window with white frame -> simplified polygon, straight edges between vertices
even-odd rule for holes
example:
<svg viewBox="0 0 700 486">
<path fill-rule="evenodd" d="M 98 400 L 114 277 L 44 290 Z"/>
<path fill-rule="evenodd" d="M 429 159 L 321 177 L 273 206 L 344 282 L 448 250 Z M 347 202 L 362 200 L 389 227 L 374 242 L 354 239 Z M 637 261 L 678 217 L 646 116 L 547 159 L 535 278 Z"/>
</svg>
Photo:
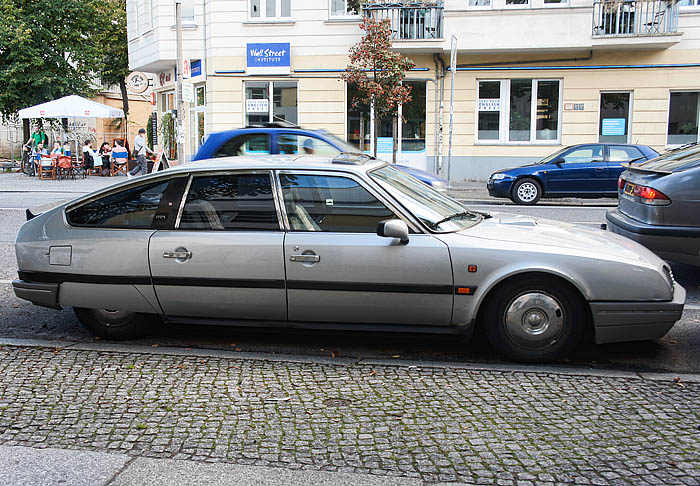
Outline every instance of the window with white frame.
<svg viewBox="0 0 700 486">
<path fill-rule="evenodd" d="M 700 7 L 700 0 L 679 0 L 678 5 L 681 7 Z"/>
<path fill-rule="evenodd" d="M 469 7 L 490 7 L 491 5 L 491 0 L 469 0 Z"/>
<path fill-rule="evenodd" d="M 193 0 L 182 0 L 181 9 L 181 19 L 184 24 L 194 24 L 194 4 Z"/>
<path fill-rule="evenodd" d="M 529 0 L 506 0 L 506 7 L 525 7 L 529 6 Z"/>
<path fill-rule="evenodd" d="M 136 6 L 136 14 L 138 34 L 141 35 L 151 30 L 153 26 L 152 21 L 153 0 L 136 0 L 135 4 Z"/>
<path fill-rule="evenodd" d="M 291 0 L 249 0 L 250 4 L 250 16 L 252 20 L 261 19 L 266 19 L 291 18 Z"/>
<path fill-rule="evenodd" d="M 669 115 L 668 120 L 667 145 L 681 145 L 700 141 L 700 133 L 699 129 L 700 121 L 700 92 L 695 91 L 691 92 L 670 92 Z"/>
<path fill-rule="evenodd" d="M 566 5 L 568 4 L 568 0 L 544 0 L 544 3 L 545 7 L 550 6 L 561 6 Z"/>
<path fill-rule="evenodd" d="M 360 11 L 360 0 L 330 0 L 330 10 L 331 17 L 339 17 L 354 16 L 359 15 Z"/>
<path fill-rule="evenodd" d="M 482 80 L 478 81 L 477 102 L 477 141 L 495 143 L 556 143 L 560 138 L 561 115 L 560 102 L 560 80 L 535 79 L 521 79 L 497 80 Z"/>
</svg>

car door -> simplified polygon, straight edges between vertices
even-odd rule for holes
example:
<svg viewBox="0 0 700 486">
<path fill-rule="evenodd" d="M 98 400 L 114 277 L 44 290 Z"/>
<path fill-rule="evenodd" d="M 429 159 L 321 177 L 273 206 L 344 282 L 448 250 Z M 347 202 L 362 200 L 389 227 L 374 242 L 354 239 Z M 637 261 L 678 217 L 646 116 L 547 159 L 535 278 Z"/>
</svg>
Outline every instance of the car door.
<svg viewBox="0 0 700 486">
<path fill-rule="evenodd" d="M 608 145 L 608 176 L 606 180 L 605 189 L 606 192 L 617 194 L 618 188 L 617 184 L 621 173 L 625 170 L 621 164 L 629 162 L 633 160 L 641 161 L 647 159 L 644 155 L 637 147 L 624 145 Z"/>
<path fill-rule="evenodd" d="M 320 155 L 328 155 L 333 156 L 338 154 L 342 151 L 325 141 L 317 137 L 302 133 L 288 132 L 277 133 L 276 142 L 276 153 L 283 154 Z"/>
<path fill-rule="evenodd" d="M 269 171 L 231 171 L 192 175 L 174 230 L 157 231 L 151 238 L 149 248 L 150 267 L 155 291 L 164 313 L 169 316 L 229 319 L 261 319 L 286 320 L 286 303 L 283 252 L 284 233 L 281 229 Z"/>
<path fill-rule="evenodd" d="M 377 222 L 398 217 L 360 178 L 349 174 L 293 171 L 283 171 L 278 175 L 289 229 L 284 243 L 289 321 L 299 321 L 359 323 L 385 323 L 439 326 L 450 325 L 454 291 L 450 258 L 447 246 L 430 234 L 412 233 L 407 244 L 401 244 L 398 240 L 377 236 Z"/>
<path fill-rule="evenodd" d="M 604 157 L 603 144 L 592 144 L 572 148 L 569 152 L 564 154 L 552 163 L 552 167 L 547 173 L 547 192 L 557 194 L 580 194 L 604 192 L 607 175 L 607 164 Z M 559 160 L 560 164 L 553 164 Z"/>
</svg>

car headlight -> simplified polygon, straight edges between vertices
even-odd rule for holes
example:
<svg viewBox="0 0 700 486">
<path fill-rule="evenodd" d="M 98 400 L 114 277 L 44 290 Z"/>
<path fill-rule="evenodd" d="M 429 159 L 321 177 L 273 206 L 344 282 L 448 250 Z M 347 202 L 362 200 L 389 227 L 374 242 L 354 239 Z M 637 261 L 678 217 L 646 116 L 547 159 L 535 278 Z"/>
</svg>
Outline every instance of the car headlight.
<svg viewBox="0 0 700 486">
<path fill-rule="evenodd" d="M 500 173 L 495 173 L 497 174 L 492 174 L 491 177 L 492 180 L 501 180 L 506 178 L 507 177 L 506 174 Z"/>
</svg>

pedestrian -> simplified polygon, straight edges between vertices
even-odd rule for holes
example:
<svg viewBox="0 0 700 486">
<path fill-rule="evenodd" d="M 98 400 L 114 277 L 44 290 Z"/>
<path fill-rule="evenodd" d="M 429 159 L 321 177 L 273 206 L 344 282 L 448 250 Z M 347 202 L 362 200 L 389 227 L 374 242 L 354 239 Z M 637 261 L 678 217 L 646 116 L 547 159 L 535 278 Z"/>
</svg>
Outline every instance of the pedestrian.
<svg viewBox="0 0 700 486">
<path fill-rule="evenodd" d="M 143 174 L 147 174 L 147 169 L 146 154 L 149 153 L 153 154 L 154 152 L 147 147 L 145 136 L 146 130 L 141 128 L 134 140 L 134 154 L 136 157 L 136 166 L 131 171 L 127 173 L 127 177 L 130 178 L 139 173 Z"/>
<path fill-rule="evenodd" d="M 46 133 L 42 130 L 38 124 L 34 126 L 35 130 L 31 135 L 29 139 L 25 145 L 29 145 L 33 148 L 37 147 L 40 144 L 45 144 L 48 140 Z"/>
</svg>

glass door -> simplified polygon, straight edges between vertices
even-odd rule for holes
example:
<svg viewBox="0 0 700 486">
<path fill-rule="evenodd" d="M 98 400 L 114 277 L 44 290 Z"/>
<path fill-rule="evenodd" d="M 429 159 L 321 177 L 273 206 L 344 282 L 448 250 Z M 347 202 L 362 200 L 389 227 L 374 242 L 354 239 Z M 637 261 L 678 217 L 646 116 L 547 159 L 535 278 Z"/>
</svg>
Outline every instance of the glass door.
<svg viewBox="0 0 700 486">
<path fill-rule="evenodd" d="M 631 92 L 601 92 L 600 99 L 599 143 L 628 143 L 630 131 L 631 107 Z"/>
</svg>

